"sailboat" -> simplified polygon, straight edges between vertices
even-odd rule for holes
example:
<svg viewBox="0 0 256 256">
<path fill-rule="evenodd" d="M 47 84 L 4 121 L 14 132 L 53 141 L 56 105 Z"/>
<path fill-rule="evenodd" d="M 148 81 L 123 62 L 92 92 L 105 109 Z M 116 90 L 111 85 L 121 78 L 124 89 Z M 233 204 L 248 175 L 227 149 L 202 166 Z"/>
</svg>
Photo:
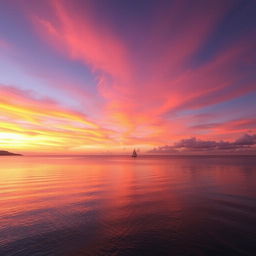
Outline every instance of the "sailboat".
<svg viewBox="0 0 256 256">
<path fill-rule="evenodd" d="M 132 157 L 137 157 L 137 154 L 135 149 L 134 148 L 132 155 Z"/>
</svg>

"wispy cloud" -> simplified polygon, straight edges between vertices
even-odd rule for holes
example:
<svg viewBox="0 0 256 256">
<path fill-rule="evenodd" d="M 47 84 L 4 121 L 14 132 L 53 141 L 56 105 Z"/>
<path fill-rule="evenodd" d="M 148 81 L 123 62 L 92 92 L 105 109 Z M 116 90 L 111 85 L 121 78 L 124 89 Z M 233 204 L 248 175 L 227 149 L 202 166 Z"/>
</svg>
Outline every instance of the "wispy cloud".
<svg viewBox="0 0 256 256">
<path fill-rule="evenodd" d="M 7 148 L 20 148 L 26 151 L 40 150 L 42 151 L 50 149 L 50 152 L 54 152 L 54 150 L 63 151 L 72 151 L 72 148 L 81 147 L 86 151 L 86 147 L 90 150 L 97 145 L 103 149 L 106 143 L 111 144 L 111 130 L 104 129 L 94 122 L 82 113 L 69 110 L 50 99 L 39 99 L 34 96 L 32 92 L 28 91 L 21 91 L 9 86 L 0 85 L 0 112 L 1 116 L 0 129 L 1 146 Z"/>
<path fill-rule="evenodd" d="M 18 38 L 10 40 L 16 47 L 15 55 L 22 55 L 20 67 L 25 66 L 24 71 L 30 76 L 41 81 L 44 85 L 37 91 L 33 84 L 26 86 L 35 92 L 32 101 L 38 115 L 29 104 L 31 96 L 24 95 L 21 90 L 17 90 L 15 101 L 5 103 L 10 107 L 4 109 L 11 123 L 15 124 L 15 115 L 21 121 L 40 123 L 48 122 L 48 127 L 67 127 L 74 135 L 81 132 L 88 133 L 89 127 L 83 127 L 82 123 L 89 122 L 96 126 L 89 128 L 102 135 L 102 143 L 109 143 L 118 147 L 125 145 L 142 145 L 146 148 L 163 145 L 165 141 L 169 144 L 182 139 L 186 135 L 193 136 L 201 140 L 216 140 L 221 139 L 228 141 L 249 131 L 255 132 L 254 119 L 242 105 L 238 116 L 234 107 L 232 118 L 225 109 L 231 101 L 256 91 L 255 62 L 254 46 L 256 41 L 252 28 L 243 15 L 250 14 L 250 3 L 240 5 L 243 11 L 239 11 L 233 1 L 215 2 L 196 1 L 192 4 L 180 1 L 173 1 L 160 3 L 156 2 L 151 5 L 145 4 L 139 23 L 120 15 L 120 10 L 103 8 L 105 3 L 85 1 L 48 0 L 38 3 L 12 5 L 20 11 L 21 19 L 28 28 L 31 38 Z M 42 104 L 37 99 L 47 94 L 56 103 Z M 227 105 L 213 113 L 210 108 L 224 103 Z M 25 103 L 21 106 L 18 99 L 19 93 Z M 236 24 L 239 16 L 239 27 L 230 27 L 232 23 Z M 70 124 L 71 120 L 80 124 L 76 128 L 74 123 Z M 197 113 L 203 113 L 200 118 L 195 118 Z M 17 78 L 16 88 L 21 87 Z M 41 107 L 50 105 L 50 109 Z M 243 105 L 250 105 L 245 100 Z M 17 17 L 16 27 L 19 21 Z"/>
</svg>

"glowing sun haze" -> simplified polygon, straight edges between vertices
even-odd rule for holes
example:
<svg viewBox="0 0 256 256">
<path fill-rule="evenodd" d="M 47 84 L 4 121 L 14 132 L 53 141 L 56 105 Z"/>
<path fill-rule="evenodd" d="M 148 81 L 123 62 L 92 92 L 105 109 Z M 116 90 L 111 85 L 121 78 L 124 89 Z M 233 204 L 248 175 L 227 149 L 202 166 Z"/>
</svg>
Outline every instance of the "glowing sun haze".
<svg viewBox="0 0 256 256">
<path fill-rule="evenodd" d="M 129 152 L 135 147 L 144 152 L 177 152 L 185 149 L 189 151 L 198 150 L 202 152 L 224 150 L 232 151 L 254 149 L 256 145 L 256 36 L 255 32 L 256 20 L 256 1 L 219 1 L 153 1 L 149 0 L 133 1 L 122 1 L 116 0 L 102 1 L 34 0 L 1 0 L 0 5 L 0 135 L 1 149 L 24 153 L 84 153 Z"/>
</svg>

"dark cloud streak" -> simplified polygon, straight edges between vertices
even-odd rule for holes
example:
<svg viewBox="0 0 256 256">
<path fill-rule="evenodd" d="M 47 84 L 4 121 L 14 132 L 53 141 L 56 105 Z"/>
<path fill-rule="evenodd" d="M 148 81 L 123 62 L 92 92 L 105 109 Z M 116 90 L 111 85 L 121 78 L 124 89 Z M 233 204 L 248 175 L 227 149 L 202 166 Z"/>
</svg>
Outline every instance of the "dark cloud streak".
<svg viewBox="0 0 256 256">
<path fill-rule="evenodd" d="M 197 152 L 195 151 L 204 152 L 219 152 L 223 151 L 236 152 L 248 150 L 255 150 L 256 148 L 252 146 L 256 145 L 256 134 L 245 134 L 232 142 L 226 141 L 203 140 L 194 137 L 186 139 L 183 139 L 177 142 L 172 145 L 167 145 L 150 150 L 149 153 L 169 153 L 190 152 Z"/>
</svg>

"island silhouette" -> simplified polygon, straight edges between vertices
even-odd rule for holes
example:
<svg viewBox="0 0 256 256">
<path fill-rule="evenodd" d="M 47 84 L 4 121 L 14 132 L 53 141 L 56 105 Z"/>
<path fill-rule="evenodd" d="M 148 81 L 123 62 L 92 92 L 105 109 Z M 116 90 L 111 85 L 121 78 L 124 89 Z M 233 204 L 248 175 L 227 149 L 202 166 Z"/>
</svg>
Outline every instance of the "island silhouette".
<svg viewBox="0 0 256 256">
<path fill-rule="evenodd" d="M 8 151 L 0 150 L 0 156 L 23 156 L 20 154 L 13 153 Z"/>
</svg>

